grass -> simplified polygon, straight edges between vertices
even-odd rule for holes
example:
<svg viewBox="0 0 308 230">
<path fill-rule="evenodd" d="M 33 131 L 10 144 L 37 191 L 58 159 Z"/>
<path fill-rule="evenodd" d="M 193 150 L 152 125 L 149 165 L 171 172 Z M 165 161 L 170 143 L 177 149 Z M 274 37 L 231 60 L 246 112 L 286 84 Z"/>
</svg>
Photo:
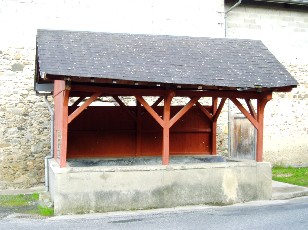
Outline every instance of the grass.
<svg viewBox="0 0 308 230">
<path fill-rule="evenodd" d="M 53 216 L 54 214 L 54 209 L 52 208 L 47 207 L 39 205 L 38 206 L 38 214 L 42 216 Z"/>
<path fill-rule="evenodd" d="M 32 193 L 34 194 L 30 194 L 10 195 L 1 195 L 0 198 L 0 207 L 10 208 L 13 210 L 17 210 L 17 212 L 29 214 L 37 214 L 43 216 L 53 216 L 54 212 L 53 208 L 51 208 L 38 204 L 39 198 L 39 194 L 37 193 Z"/>
<path fill-rule="evenodd" d="M 308 167 L 297 168 L 291 167 L 274 166 L 272 170 L 272 176 L 273 180 L 291 184 L 307 187 L 308 187 Z"/>
<path fill-rule="evenodd" d="M 39 199 L 39 194 L 35 193 L 33 194 L 29 194 L 11 195 L 4 195 L 0 196 L 0 206 L 5 207 L 17 207 L 30 205 L 37 202 Z"/>
</svg>

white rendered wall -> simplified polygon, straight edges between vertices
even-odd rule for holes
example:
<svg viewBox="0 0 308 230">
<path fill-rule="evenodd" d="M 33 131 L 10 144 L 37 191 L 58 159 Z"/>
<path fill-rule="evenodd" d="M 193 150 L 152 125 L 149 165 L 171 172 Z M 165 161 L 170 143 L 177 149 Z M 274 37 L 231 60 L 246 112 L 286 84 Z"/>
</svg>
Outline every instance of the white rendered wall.
<svg viewBox="0 0 308 230">
<path fill-rule="evenodd" d="M 0 7 L 1 46 L 6 46 L 7 44 L 32 45 L 32 47 L 37 28 L 75 30 L 135 33 L 158 34 L 184 35 L 197 36 L 211 36 L 215 37 L 224 35 L 223 18 L 223 0 L 210 1 L 198 0 L 94 0 L 57 0 L 53 1 L 47 0 L 0 0 Z"/>
</svg>

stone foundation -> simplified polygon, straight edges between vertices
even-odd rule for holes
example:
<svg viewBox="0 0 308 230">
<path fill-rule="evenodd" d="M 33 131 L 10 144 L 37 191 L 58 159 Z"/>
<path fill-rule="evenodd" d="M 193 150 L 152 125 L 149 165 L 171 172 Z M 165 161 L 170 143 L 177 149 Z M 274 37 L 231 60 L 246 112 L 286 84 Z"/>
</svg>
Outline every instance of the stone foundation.
<svg viewBox="0 0 308 230">
<path fill-rule="evenodd" d="M 201 163 L 185 164 L 175 164 L 167 166 L 155 165 L 105 166 L 71 167 L 60 168 L 56 161 L 53 159 L 49 161 L 50 165 L 50 191 L 53 202 L 56 215 L 79 213 L 99 212 L 174 207 L 187 205 L 216 204 L 220 205 L 236 203 L 254 200 L 267 200 L 271 199 L 272 192 L 271 167 L 269 163 L 257 163 L 252 161 L 234 162 Z"/>
</svg>

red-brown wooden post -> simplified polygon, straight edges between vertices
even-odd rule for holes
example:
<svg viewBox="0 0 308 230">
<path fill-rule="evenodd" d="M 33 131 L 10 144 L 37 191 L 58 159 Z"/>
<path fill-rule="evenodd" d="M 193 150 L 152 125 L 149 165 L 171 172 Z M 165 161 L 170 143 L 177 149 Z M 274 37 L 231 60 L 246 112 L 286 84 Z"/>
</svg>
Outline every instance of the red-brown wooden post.
<svg viewBox="0 0 308 230">
<path fill-rule="evenodd" d="M 267 103 L 271 98 L 271 93 L 270 95 L 266 95 L 266 97 L 262 98 L 257 100 L 257 119 L 258 123 L 257 136 L 256 156 L 256 161 L 258 162 L 262 162 L 263 160 L 263 139 L 264 121 L 264 110 Z"/>
<path fill-rule="evenodd" d="M 69 93 L 70 91 L 66 89 L 63 92 L 62 117 L 62 123 L 61 136 L 61 140 L 60 159 L 60 166 L 61 168 L 66 166 L 67 148 L 67 139 L 68 131 L 68 109 Z"/>
<path fill-rule="evenodd" d="M 54 139 L 54 155 L 55 161 L 56 159 L 60 165 L 61 163 L 61 153 L 63 145 L 63 137 L 65 140 L 65 136 L 66 136 L 63 132 L 64 109 L 65 110 L 64 102 L 66 87 L 65 81 L 61 80 L 56 80 L 54 83 L 54 95 L 53 93 L 54 99 L 54 103 L 55 119 L 54 128 L 55 132 Z"/>
<path fill-rule="evenodd" d="M 217 136 L 216 138 L 217 130 L 217 120 L 213 119 L 212 122 L 212 149 L 211 153 L 212 155 L 216 155 L 217 153 Z M 213 96 L 212 101 L 212 107 L 213 113 L 212 111 L 213 116 L 215 114 L 217 110 L 217 106 L 218 98 L 215 97 L 215 99 Z"/>
<path fill-rule="evenodd" d="M 163 124 L 163 134 L 162 153 L 162 163 L 163 165 L 167 165 L 169 164 L 169 160 L 170 142 L 170 124 L 169 126 L 170 120 L 170 110 L 172 98 L 174 97 L 175 93 L 172 91 L 171 91 L 165 96 L 164 103 Z"/>
<path fill-rule="evenodd" d="M 141 115 L 142 110 L 140 102 L 137 99 L 136 101 L 136 114 L 137 118 L 136 125 L 136 156 L 140 156 L 142 151 L 142 113 Z"/>
</svg>

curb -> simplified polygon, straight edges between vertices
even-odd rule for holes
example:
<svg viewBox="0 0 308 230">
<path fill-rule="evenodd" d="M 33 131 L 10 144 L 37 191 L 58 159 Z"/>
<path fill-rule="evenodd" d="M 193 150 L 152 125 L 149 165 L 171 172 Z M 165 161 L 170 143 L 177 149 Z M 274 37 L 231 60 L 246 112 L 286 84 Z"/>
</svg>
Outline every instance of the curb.
<svg viewBox="0 0 308 230">
<path fill-rule="evenodd" d="M 297 197 L 308 196 L 308 188 L 285 183 L 276 181 L 272 181 L 272 199 L 270 200 L 282 200 L 295 198 Z"/>
</svg>

